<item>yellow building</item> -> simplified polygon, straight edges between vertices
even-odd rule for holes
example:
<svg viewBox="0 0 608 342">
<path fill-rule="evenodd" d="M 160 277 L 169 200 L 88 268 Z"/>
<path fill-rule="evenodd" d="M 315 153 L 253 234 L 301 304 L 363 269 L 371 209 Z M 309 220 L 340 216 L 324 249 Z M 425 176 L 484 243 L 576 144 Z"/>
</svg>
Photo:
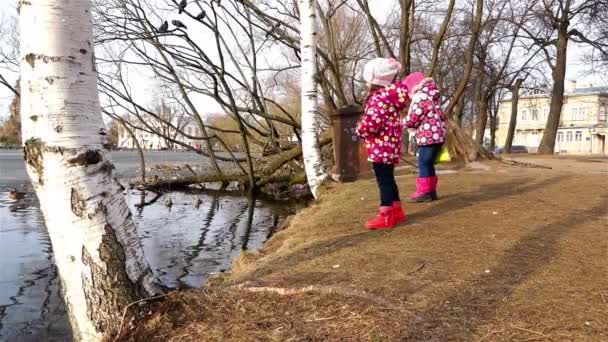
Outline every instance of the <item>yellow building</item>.
<svg viewBox="0 0 608 342">
<path fill-rule="evenodd" d="M 569 81 L 566 89 L 555 149 L 555 153 L 572 154 L 608 154 L 608 127 L 607 123 L 608 115 L 608 86 L 600 87 L 587 86 L 583 87 L 576 87 L 576 81 Z M 513 144 L 526 146 L 530 152 L 536 152 L 540 144 L 549 112 L 550 102 L 549 94 L 531 93 L 521 94 L 519 99 L 516 130 L 514 137 Z M 498 128 L 496 132 L 497 146 L 504 146 L 508 130 L 511 113 L 511 99 L 502 100 L 499 106 Z"/>
</svg>

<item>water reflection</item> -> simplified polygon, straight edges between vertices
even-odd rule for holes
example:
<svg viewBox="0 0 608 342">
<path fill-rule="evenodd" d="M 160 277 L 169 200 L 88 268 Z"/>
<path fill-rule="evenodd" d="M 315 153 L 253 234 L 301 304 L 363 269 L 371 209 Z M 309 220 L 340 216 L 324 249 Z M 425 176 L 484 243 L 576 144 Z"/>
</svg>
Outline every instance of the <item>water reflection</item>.
<svg viewBox="0 0 608 342">
<path fill-rule="evenodd" d="M 8 186 L 0 184 L 0 341 L 69 341 L 71 335 L 66 316 L 66 310 L 60 292 L 60 287 L 51 247 L 35 195 L 29 191 L 23 199 L 15 200 L 10 199 Z"/>
<path fill-rule="evenodd" d="M 277 225 L 293 208 L 260 200 L 211 191 L 191 193 L 177 192 L 162 194 L 151 192 L 129 191 L 127 196 L 147 258 L 153 270 L 164 285 L 175 288 L 196 287 L 202 286 L 211 275 L 228 270 L 236 256 L 244 249 L 259 249 Z M 32 192 L 27 192 L 25 198 L 15 201 L 8 198 L 9 186 L 0 185 L 0 341 L 62 341 L 71 340 L 65 307 L 61 298 L 58 278 L 53 259 L 51 247 L 36 197 Z M 169 198 L 173 204 L 169 209 L 164 204 Z"/>
<path fill-rule="evenodd" d="M 147 258 L 156 274 L 166 286 L 178 288 L 201 286 L 210 275 L 228 270 L 235 257 L 244 249 L 259 249 L 282 217 L 286 216 L 288 208 L 250 198 L 238 196 L 231 196 L 217 192 L 202 192 L 194 193 L 174 192 L 162 195 L 157 193 L 133 191 L 128 195 L 129 202 L 135 213 L 139 231 Z M 164 204 L 169 200 L 172 204 L 169 208 Z"/>
</svg>

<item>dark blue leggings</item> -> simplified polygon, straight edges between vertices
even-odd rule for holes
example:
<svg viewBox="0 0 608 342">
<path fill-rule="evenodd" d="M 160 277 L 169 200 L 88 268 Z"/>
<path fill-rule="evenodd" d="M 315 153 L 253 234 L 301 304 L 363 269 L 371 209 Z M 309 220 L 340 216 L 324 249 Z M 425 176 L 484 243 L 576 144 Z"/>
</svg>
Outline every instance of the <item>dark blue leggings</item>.
<svg viewBox="0 0 608 342">
<path fill-rule="evenodd" d="M 435 167 L 435 162 L 438 155 L 441 150 L 441 145 L 431 145 L 429 146 L 420 146 L 418 150 L 419 155 L 418 156 L 419 176 L 424 178 L 427 177 L 432 177 L 436 176 Z"/>
<path fill-rule="evenodd" d="M 373 167 L 379 189 L 380 192 L 381 206 L 387 207 L 392 206 L 394 201 L 400 201 L 399 192 L 394 176 L 394 168 L 395 166 L 391 164 L 373 163 Z"/>
</svg>

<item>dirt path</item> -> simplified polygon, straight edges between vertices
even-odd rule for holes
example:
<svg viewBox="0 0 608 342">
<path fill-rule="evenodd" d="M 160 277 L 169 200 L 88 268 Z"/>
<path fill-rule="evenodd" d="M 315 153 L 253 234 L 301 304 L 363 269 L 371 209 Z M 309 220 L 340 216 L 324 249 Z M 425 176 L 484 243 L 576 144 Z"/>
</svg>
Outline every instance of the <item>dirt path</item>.
<svg viewBox="0 0 608 342">
<path fill-rule="evenodd" d="M 512 167 L 497 163 L 486 164 L 491 168 L 445 175 L 440 178 L 440 202 L 407 206 L 410 222 L 390 231 L 367 231 L 361 228 L 364 220 L 375 213 L 377 196 L 373 180 L 337 185 L 329 190 L 321 202 L 299 213 L 291 222 L 289 228 L 275 235 L 262 254 L 243 256 L 232 274 L 216 281 L 209 291 L 180 292 L 153 308 L 154 314 L 129 336 L 134 340 L 161 340 L 200 341 L 204 340 L 273 341 L 299 340 L 398 341 L 608 341 L 607 195 L 606 175 L 595 171 L 595 163 L 580 163 L 592 167 L 588 171 L 562 166 L 558 159 L 553 170 Z M 414 176 L 400 176 L 399 181 L 403 196 L 413 188 Z M 254 288 L 261 292 L 251 292 L 243 288 Z"/>
</svg>

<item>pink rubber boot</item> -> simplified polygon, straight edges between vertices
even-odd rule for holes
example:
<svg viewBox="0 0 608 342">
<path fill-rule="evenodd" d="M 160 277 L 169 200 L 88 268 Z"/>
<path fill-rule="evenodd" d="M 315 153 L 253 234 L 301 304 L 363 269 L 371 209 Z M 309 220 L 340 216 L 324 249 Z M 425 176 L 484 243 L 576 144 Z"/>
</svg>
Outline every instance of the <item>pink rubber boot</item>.
<svg viewBox="0 0 608 342">
<path fill-rule="evenodd" d="M 425 202 L 429 202 L 433 201 L 431 189 L 431 177 L 417 177 L 417 189 L 415 193 L 408 198 L 408 202 L 414 203 Z"/>
</svg>

